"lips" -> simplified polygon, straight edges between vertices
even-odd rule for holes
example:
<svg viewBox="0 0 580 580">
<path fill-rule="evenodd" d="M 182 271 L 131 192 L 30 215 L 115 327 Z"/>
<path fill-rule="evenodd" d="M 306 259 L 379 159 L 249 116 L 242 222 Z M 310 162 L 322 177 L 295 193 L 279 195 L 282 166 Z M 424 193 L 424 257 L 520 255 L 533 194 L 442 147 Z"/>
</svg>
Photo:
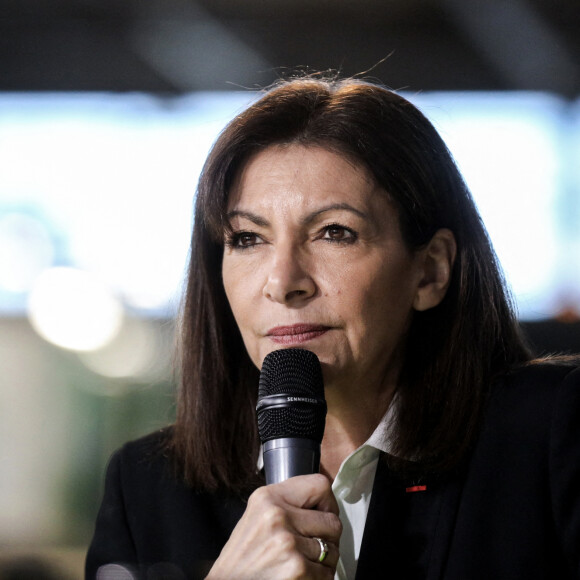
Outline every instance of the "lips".
<svg viewBox="0 0 580 580">
<path fill-rule="evenodd" d="M 297 344 L 305 342 L 321 336 L 331 328 L 326 326 L 313 324 L 295 324 L 295 325 L 275 327 L 269 330 L 266 334 L 274 343 L 287 345 L 290 344 Z"/>
</svg>

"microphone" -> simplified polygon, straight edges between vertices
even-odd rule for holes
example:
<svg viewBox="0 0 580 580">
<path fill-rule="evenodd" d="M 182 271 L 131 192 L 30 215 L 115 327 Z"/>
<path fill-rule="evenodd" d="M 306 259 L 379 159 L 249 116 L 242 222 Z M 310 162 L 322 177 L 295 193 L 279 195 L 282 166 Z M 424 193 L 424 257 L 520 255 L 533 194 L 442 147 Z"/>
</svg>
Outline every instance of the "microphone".
<svg viewBox="0 0 580 580">
<path fill-rule="evenodd" d="M 317 356 L 309 350 L 291 348 L 274 351 L 265 357 L 260 375 L 257 407 L 258 431 L 262 442 L 266 484 L 277 483 L 297 475 L 318 473 L 320 464 L 320 446 L 324 432 L 327 407 L 325 399 L 321 366 Z"/>
</svg>

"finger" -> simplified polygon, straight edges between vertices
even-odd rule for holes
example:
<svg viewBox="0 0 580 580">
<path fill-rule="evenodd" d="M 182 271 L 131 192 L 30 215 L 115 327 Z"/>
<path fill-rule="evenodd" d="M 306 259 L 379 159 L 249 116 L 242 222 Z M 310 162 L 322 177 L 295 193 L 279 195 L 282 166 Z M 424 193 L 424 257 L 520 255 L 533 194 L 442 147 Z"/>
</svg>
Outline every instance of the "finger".
<svg viewBox="0 0 580 580">
<path fill-rule="evenodd" d="M 307 538 L 318 537 L 324 538 L 328 542 L 334 543 L 338 545 L 342 531 L 342 524 L 337 514 L 329 512 L 322 512 L 315 510 L 301 510 L 292 512 L 291 520 L 294 528 L 299 534 Z"/>
<path fill-rule="evenodd" d="M 311 489 L 309 482 L 299 481 L 293 482 L 293 485 L 287 485 L 291 480 L 285 482 L 259 488 L 249 497 L 245 520 L 256 519 L 267 526 L 271 533 L 282 529 L 293 530 L 301 536 L 310 537 L 316 536 L 323 537 L 332 542 L 338 543 L 343 528 L 337 513 L 321 511 L 297 506 L 284 500 L 284 498 L 294 494 L 299 495 L 306 488 Z M 322 494 L 326 493 L 323 485 Z M 296 487 L 298 491 L 292 491 Z M 323 480 L 327 479 L 322 476 Z"/>
<path fill-rule="evenodd" d="M 316 567 L 324 567 L 330 569 L 335 573 L 339 558 L 339 549 L 335 544 L 323 541 L 326 545 L 326 555 L 321 561 L 321 548 L 317 538 L 302 537 L 298 539 L 296 545 L 297 549 L 302 555 L 306 561 L 310 564 L 316 565 Z"/>
<path fill-rule="evenodd" d="M 329 542 L 322 538 L 315 537 L 311 538 L 304 538 L 307 542 L 308 546 L 306 554 L 308 558 L 313 562 L 322 564 L 335 570 L 339 559 L 339 550 L 336 544 Z"/>
<path fill-rule="evenodd" d="M 292 577 L 303 578 L 310 580 L 333 580 L 335 575 L 335 570 L 331 568 L 326 566 L 322 566 L 321 564 L 312 562 L 307 560 L 304 566 L 304 572 Z"/>
<path fill-rule="evenodd" d="M 329 512 L 334 514 L 339 515 L 339 507 L 335 496 L 330 486 L 330 493 L 324 494 L 321 498 L 319 502 L 316 507 L 317 510 L 325 512 Z"/>
<path fill-rule="evenodd" d="M 293 506 L 307 509 L 317 507 L 320 505 L 324 506 L 324 511 L 331 511 L 338 514 L 338 506 L 332 493 L 330 480 L 321 474 L 311 474 L 292 477 L 285 481 L 268 487 L 272 488 L 276 487 L 278 492 L 283 500 Z"/>
</svg>

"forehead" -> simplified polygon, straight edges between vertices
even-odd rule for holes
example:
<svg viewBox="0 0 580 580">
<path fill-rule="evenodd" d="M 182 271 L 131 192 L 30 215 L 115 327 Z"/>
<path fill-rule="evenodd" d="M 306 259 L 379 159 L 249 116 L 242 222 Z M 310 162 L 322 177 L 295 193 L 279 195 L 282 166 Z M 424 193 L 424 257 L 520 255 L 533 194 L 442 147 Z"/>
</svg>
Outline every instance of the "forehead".
<svg viewBox="0 0 580 580">
<path fill-rule="evenodd" d="M 318 146 L 307 146 L 292 144 L 271 146 L 249 158 L 238 173 L 232 185 L 228 202 L 228 211 L 242 205 L 249 204 L 267 207 L 281 202 L 305 205 L 311 205 L 323 202 L 350 201 L 369 202 L 375 197 L 386 198 L 386 193 L 380 189 L 366 167 L 347 156 Z"/>
</svg>

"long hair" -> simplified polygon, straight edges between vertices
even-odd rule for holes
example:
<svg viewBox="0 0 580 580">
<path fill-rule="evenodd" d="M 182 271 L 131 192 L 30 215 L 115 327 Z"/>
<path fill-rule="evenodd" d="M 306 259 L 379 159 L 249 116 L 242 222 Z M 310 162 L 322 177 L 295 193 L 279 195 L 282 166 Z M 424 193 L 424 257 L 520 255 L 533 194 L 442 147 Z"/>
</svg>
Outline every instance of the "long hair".
<svg viewBox="0 0 580 580">
<path fill-rule="evenodd" d="M 444 142 L 424 115 L 404 98 L 378 85 L 356 80 L 327 80 L 308 78 L 281 82 L 233 120 L 219 136 L 208 157 L 198 184 L 188 277 L 180 333 L 181 373 L 176 422 L 171 446 L 188 483 L 203 489 L 225 489 L 239 494 L 257 484 L 256 463 L 259 447 L 255 419 L 258 373 L 247 354 L 224 292 L 221 274 L 226 209 L 231 183 L 250 156 L 274 144 L 297 144 L 322 147 L 344 155 L 366 166 L 398 210 L 403 239 L 410 249 L 418 249 L 427 243 L 439 228 L 449 228 L 455 235 L 458 252 L 446 298 L 436 308 L 413 314 L 402 370 L 398 396 L 395 436 L 396 456 L 410 459 L 423 470 L 438 474 L 454 467 L 465 457 L 477 434 L 486 394 L 494 377 L 530 357 L 521 337 L 497 259 L 471 196 Z"/>
</svg>

